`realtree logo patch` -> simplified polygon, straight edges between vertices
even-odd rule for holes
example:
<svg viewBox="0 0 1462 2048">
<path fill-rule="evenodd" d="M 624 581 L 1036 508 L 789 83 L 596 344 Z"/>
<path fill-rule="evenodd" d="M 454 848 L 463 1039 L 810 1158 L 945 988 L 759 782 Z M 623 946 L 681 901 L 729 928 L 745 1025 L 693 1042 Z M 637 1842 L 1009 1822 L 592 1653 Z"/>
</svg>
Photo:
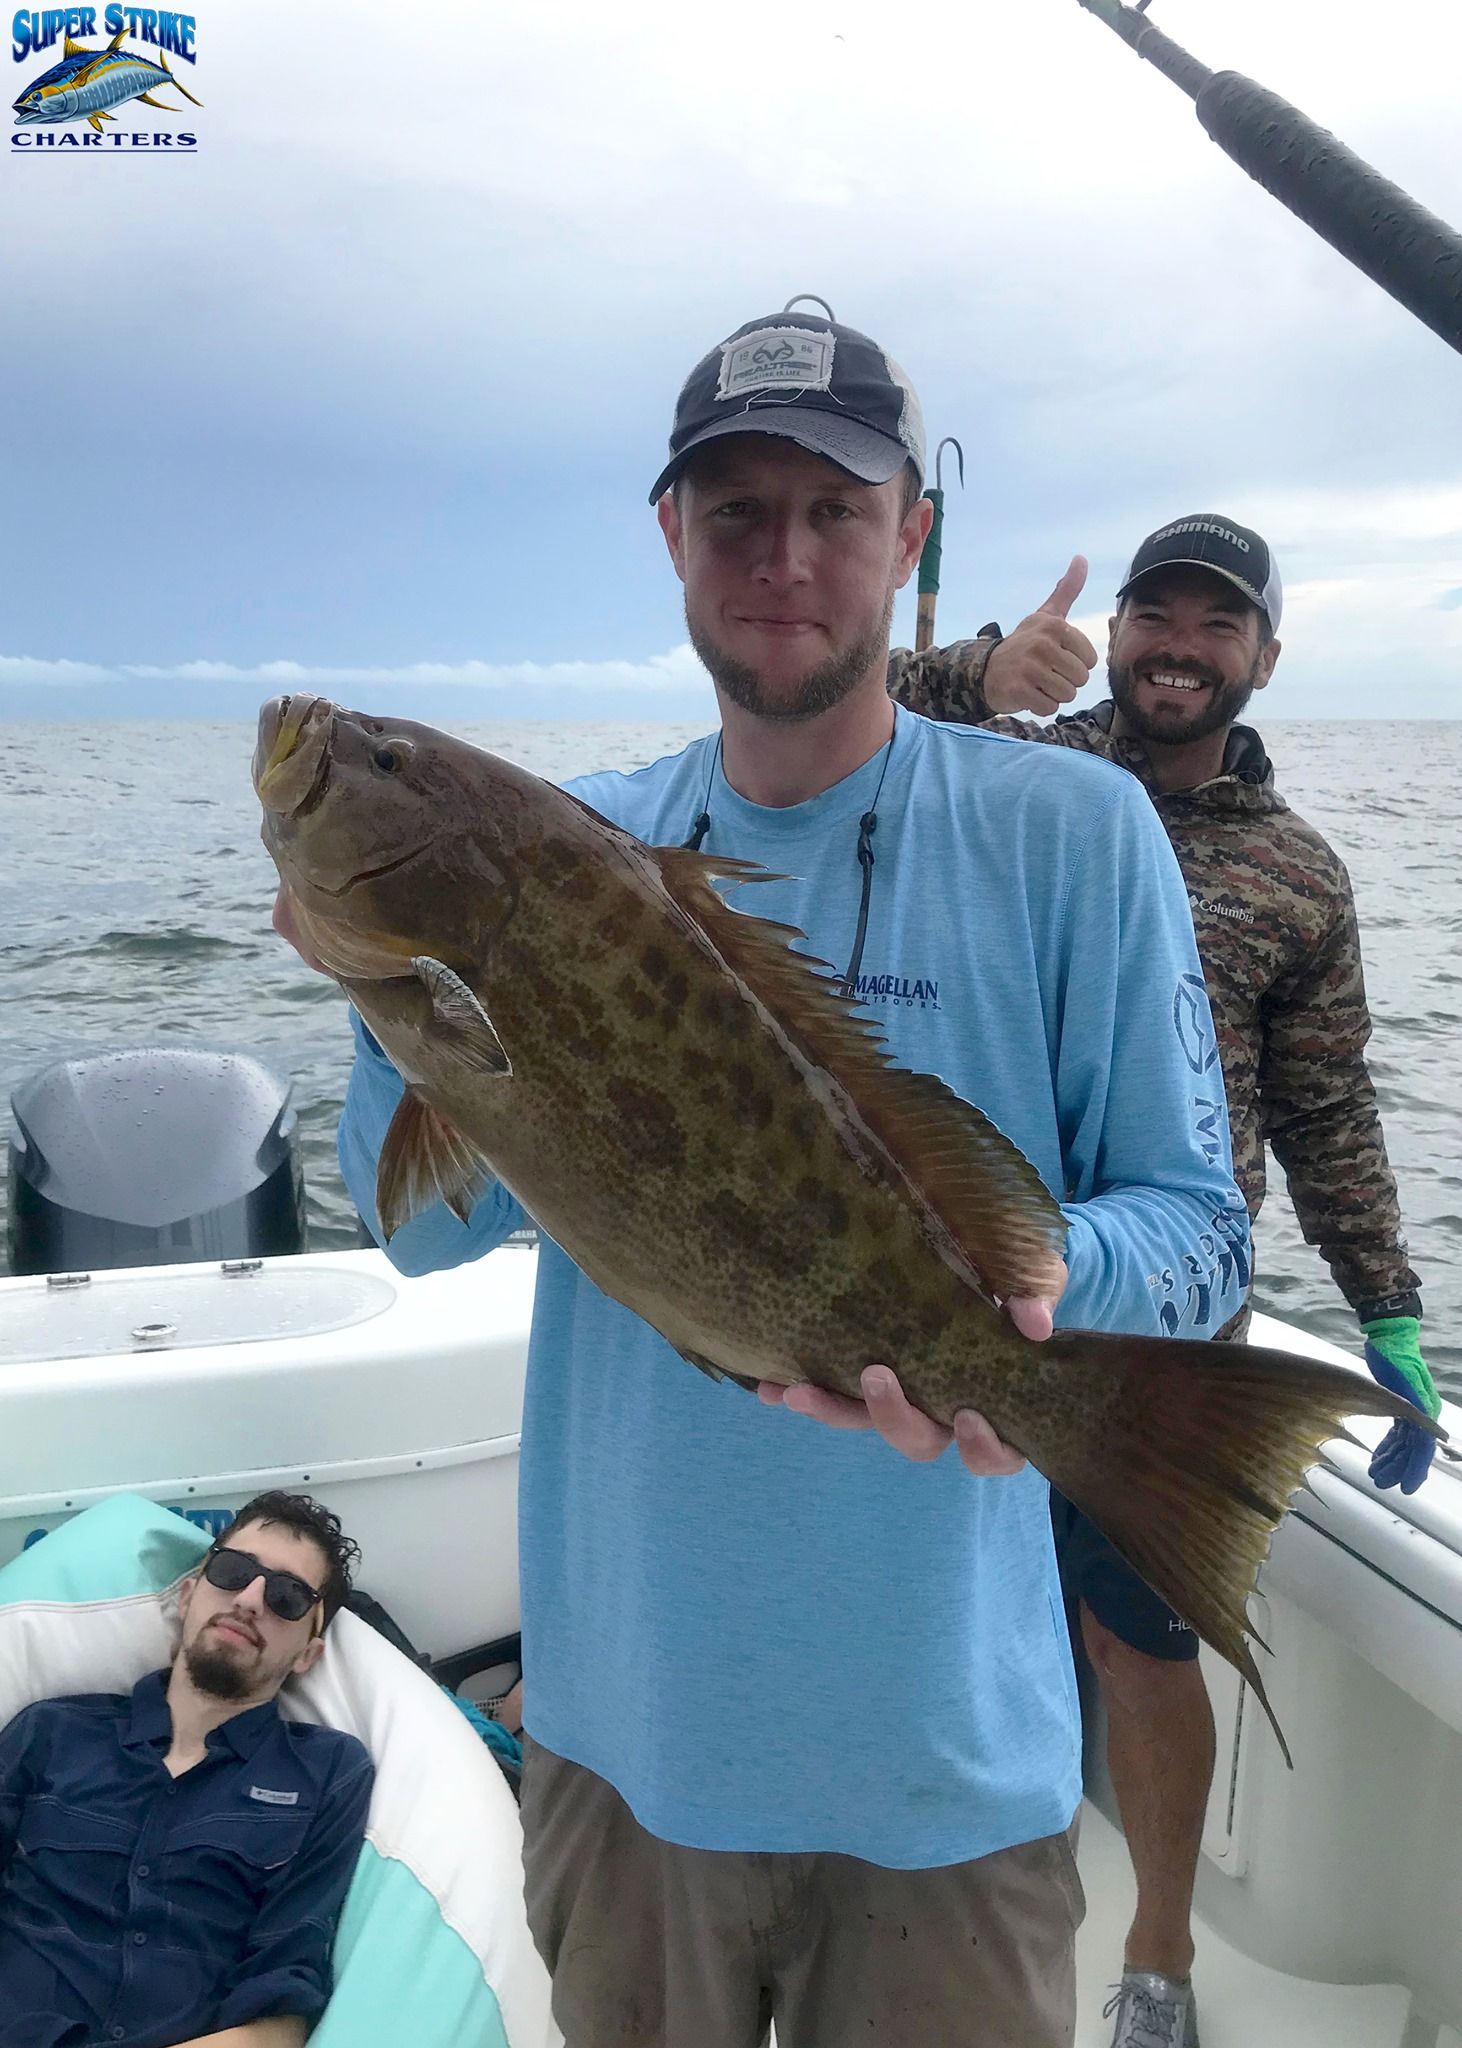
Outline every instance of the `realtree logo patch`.
<svg viewBox="0 0 1462 2048">
<path fill-rule="evenodd" d="M 830 389 L 835 345 L 835 336 L 798 327 L 772 327 L 762 328 L 724 345 L 716 396 L 719 401 L 767 388 Z"/>
</svg>

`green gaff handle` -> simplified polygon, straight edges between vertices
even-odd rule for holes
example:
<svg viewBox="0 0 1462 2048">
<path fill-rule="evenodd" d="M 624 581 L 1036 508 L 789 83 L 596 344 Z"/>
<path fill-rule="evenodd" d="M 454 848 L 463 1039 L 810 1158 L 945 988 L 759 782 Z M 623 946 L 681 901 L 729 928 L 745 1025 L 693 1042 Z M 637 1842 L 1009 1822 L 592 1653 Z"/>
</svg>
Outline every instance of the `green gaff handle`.
<svg viewBox="0 0 1462 2048">
<path fill-rule="evenodd" d="M 929 533 L 922 551 L 919 564 L 917 590 L 920 595 L 937 595 L 939 588 L 939 576 L 941 559 L 944 494 L 941 488 L 931 487 L 922 494 L 933 504 L 933 517 Z"/>
</svg>

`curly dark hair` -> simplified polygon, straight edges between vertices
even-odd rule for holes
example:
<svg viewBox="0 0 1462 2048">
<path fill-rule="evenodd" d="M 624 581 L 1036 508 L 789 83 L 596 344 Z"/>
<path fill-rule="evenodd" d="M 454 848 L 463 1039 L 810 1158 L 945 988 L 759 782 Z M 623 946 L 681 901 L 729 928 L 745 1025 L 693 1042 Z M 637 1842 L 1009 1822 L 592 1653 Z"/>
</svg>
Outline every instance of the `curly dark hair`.
<svg viewBox="0 0 1462 2048">
<path fill-rule="evenodd" d="M 215 1550 L 242 1529 L 253 1524 L 278 1525 L 292 1530 L 314 1543 L 327 1560 L 327 1572 L 323 1587 L 322 1635 L 351 1592 L 354 1572 L 360 1556 L 359 1545 L 344 1535 L 339 1517 L 309 1496 L 274 1490 L 262 1493 L 246 1503 L 214 1541 Z"/>
</svg>

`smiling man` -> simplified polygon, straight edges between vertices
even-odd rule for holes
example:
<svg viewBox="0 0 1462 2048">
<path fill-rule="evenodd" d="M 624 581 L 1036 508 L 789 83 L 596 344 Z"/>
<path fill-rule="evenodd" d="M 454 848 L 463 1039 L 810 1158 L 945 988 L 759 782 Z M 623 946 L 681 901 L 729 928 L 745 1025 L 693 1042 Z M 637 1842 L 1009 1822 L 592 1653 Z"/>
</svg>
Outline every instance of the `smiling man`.
<svg viewBox="0 0 1462 2048">
<path fill-rule="evenodd" d="M 31 1705 L 0 1734 L 0 2048 L 300 2048 L 330 1996 L 333 1932 L 362 1842 L 374 1771 L 363 1746 L 350 1734 L 282 1718 L 276 1699 L 287 1678 L 307 1672 L 326 1653 L 325 1630 L 348 1593 L 355 1550 L 334 1516 L 307 1497 L 270 1492 L 247 1504 L 180 1591 L 181 1640 L 172 1667 L 145 1677 L 129 1695 L 86 1695 Z"/>
<path fill-rule="evenodd" d="M 1281 581 L 1270 547 L 1256 531 L 1220 514 L 1195 514 L 1166 524 L 1141 543 L 1122 582 L 1108 632 L 1109 700 L 1041 725 L 1013 713 L 1059 711 L 1074 699 L 1097 655 L 1066 616 L 1085 582 L 1079 557 L 1045 605 L 1011 633 L 891 658 L 888 687 L 897 701 L 929 716 L 1104 756 L 1123 765 L 1146 786 L 1183 869 L 1217 1037 L 1186 1030 L 1188 1061 L 1216 1116 L 1227 1086 L 1235 1175 L 1254 1218 L 1264 1198 L 1266 1139 L 1283 1169 L 1305 1238 L 1317 1246 L 1362 1325 L 1372 1374 L 1435 1417 L 1441 1404 L 1418 1347 L 1420 1304 L 1364 1050 L 1370 1030 L 1355 912 L 1346 870 L 1331 846 L 1280 797 L 1258 732 L 1238 722 L 1254 694 L 1269 685 L 1280 651 Z M 1063 1574 L 1108 1711 L 1108 1759 L 1137 1879 L 1138 1898 L 1115 2008 L 1114 2048 L 1196 2048 L 1198 2033 L 1192 1981 L 1191 1904 L 1214 1756 L 1214 1727 L 1194 1636 L 1079 1515 L 1059 1500 L 1053 1505 Z M 1371 1463 L 1373 1482 L 1412 1491 L 1424 1480 L 1433 1446 L 1418 1428 L 1397 1423 Z M 1189 1277 L 1172 1268 L 1161 1313 L 1172 1319 Z M 1247 1328 L 1248 1303 L 1225 1335 Z"/>
</svg>

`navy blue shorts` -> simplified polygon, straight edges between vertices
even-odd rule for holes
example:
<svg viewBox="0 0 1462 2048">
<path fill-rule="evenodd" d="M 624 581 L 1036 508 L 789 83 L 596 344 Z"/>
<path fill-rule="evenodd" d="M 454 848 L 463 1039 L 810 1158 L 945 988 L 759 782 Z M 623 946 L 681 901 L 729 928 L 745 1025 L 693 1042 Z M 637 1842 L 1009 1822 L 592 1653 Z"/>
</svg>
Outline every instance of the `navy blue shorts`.
<svg viewBox="0 0 1462 2048">
<path fill-rule="evenodd" d="M 1058 1565 L 1068 1609 L 1078 1600 L 1086 1605 L 1099 1622 L 1122 1642 L 1143 1653 L 1165 1661 L 1189 1661 L 1199 1656 L 1199 1636 L 1162 1601 L 1084 1515 L 1053 1488 L 1051 1492 L 1051 1510 Z"/>
</svg>

